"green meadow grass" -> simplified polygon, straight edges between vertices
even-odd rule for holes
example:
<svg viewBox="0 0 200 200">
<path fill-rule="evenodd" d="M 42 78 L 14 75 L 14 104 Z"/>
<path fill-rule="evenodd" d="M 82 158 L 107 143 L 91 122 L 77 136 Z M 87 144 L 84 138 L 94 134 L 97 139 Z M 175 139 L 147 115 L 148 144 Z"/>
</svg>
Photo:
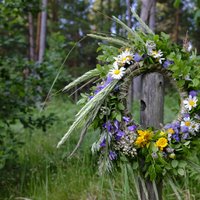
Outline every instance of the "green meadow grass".
<svg viewBox="0 0 200 200">
<path fill-rule="evenodd" d="M 136 188 L 137 178 L 126 165 L 122 165 L 120 170 L 110 175 L 99 176 L 97 163 L 95 159 L 91 154 L 90 147 L 93 142 L 98 135 L 98 130 L 90 130 L 80 148 L 71 159 L 67 159 L 67 155 L 71 152 L 77 143 L 80 130 L 77 130 L 61 148 L 57 149 L 56 145 L 72 123 L 75 115 L 80 108 L 68 100 L 58 98 L 52 100 L 47 107 L 42 113 L 36 112 L 35 115 L 55 113 L 58 118 L 52 127 L 48 129 L 45 133 L 39 130 L 35 130 L 31 131 L 25 130 L 20 126 L 13 127 L 19 134 L 25 144 L 19 151 L 19 167 L 15 173 L 11 175 L 13 179 L 17 179 L 17 183 L 13 184 L 13 182 L 8 183 L 5 188 L 1 188 L 0 193 L 0 199 L 5 200 L 17 199 L 26 200 L 99 200 L 132 200 L 137 199 L 137 192 Z M 173 191 L 168 182 L 164 183 L 164 200 L 177 200 L 176 191 L 179 191 L 182 199 L 200 199 L 200 177 L 198 173 L 193 171 L 189 174 L 187 174 L 181 179 L 177 181 L 180 187 L 175 187 Z M 167 95 L 166 100 L 165 110 L 168 116 L 165 115 L 165 121 L 170 121 L 174 116 L 176 111 L 171 109 L 171 104 L 175 105 L 178 100 L 177 97 Z M 199 163 L 199 153 L 193 156 L 195 162 Z"/>
</svg>

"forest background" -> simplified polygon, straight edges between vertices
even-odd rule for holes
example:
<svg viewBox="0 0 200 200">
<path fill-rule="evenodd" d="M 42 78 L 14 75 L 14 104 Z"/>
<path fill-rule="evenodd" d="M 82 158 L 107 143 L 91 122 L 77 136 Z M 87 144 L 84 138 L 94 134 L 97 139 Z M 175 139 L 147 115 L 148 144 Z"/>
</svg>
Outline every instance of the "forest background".
<svg viewBox="0 0 200 200">
<path fill-rule="evenodd" d="M 134 29 L 138 24 L 131 14 L 130 7 L 140 15 L 143 5 L 141 0 L 79 0 L 75 1 L 69 0 L 32 0 L 28 1 L 22 0 L 0 0 L 0 7 L 0 139 L 0 199 L 52 199 L 58 200 L 67 199 L 129 199 L 136 198 L 134 187 L 123 183 L 126 182 L 124 172 L 119 172 L 112 181 L 105 176 L 103 182 L 96 173 L 97 169 L 95 161 L 91 158 L 90 147 L 95 136 L 92 131 L 79 151 L 70 161 L 66 159 L 66 155 L 72 150 L 78 140 L 76 134 L 67 145 L 58 150 L 56 148 L 57 143 L 72 121 L 79 106 L 75 104 L 80 96 L 80 92 L 70 91 L 74 95 L 61 94 L 60 90 L 68 83 L 90 69 L 94 68 L 101 58 L 96 59 L 99 41 L 86 37 L 87 33 L 96 32 L 112 33 L 126 37 L 125 32 L 110 17 L 114 15 Z M 155 17 L 155 33 L 163 32 L 168 33 L 174 42 L 181 44 L 188 33 L 192 48 L 200 52 L 200 0 L 157 0 L 156 4 Z M 200 194 L 196 186 L 200 181 L 200 177 L 193 172 L 178 183 L 181 187 L 177 189 L 181 194 L 183 198 L 200 198 Z M 168 108 L 177 106 L 172 93 L 166 98 L 167 110 L 166 118 L 173 118 L 173 111 Z M 167 199 L 177 199 L 175 192 L 167 187 L 165 195 Z M 48 94 L 58 73 L 59 76 L 49 96 Z M 195 161 L 199 163 L 200 154 L 193 155 Z M 73 47 L 72 53 L 68 54 Z"/>
</svg>

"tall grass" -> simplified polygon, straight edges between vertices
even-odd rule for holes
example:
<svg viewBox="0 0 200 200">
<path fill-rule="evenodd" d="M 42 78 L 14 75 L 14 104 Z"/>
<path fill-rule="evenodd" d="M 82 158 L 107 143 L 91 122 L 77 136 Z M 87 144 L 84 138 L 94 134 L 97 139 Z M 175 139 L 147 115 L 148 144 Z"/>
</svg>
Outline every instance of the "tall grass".
<svg viewBox="0 0 200 200">
<path fill-rule="evenodd" d="M 78 140 L 79 130 L 60 149 L 56 149 L 56 146 L 62 135 L 71 124 L 77 111 L 79 108 L 68 100 L 56 99 L 50 103 L 48 107 L 44 112 L 47 113 L 53 112 L 57 114 L 58 119 L 50 129 L 45 133 L 39 130 L 36 130 L 31 133 L 19 126 L 15 127 L 16 131 L 20 131 L 25 144 L 19 151 L 19 160 L 20 166 L 16 174 L 11 174 L 12 178 L 18 180 L 18 183 L 8 185 L 0 190 L 0 199 L 4 200 L 13 199 L 50 200 L 111 200 L 131 200 L 138 199 L 139 190 L 137 187 L 138 177 L 134 174 L 129 165 L 122 165 L 118 171 L 114 171 L 112 175 L 110 176 L 106 174 L 103 176 L 98 176 L 98 168 L 96 160 L 91 154 L 90 147 L 92 143 L 98 135 L 98 130 L 96 131 L 90 130 L 79 150 L 71 159 L 67 159 L 66 157 L 74 148 Z M 173 200 L 177 199 L 175 192 L 177 190 L 180 194 L 182 199 L 200 199 L 200 192 L 198 188 L 200 184 L 200 177 L 198 173 L 193 171 L 192 173 L 188 174 L 186 172 L 185 177 L 177 181 L 178 187 L 174 190 L 170 187 L 168 182 L 164 182 L 164 200 Z M 197 151 L 196 155 L 192 155 L 195 162 L 199 163 L 199 154 Z M 169 100 L 170 106 L 168 106 L 167 111 L 168 113 L 170 109 L 173 97 L 167 97 Z"/>
</svg>

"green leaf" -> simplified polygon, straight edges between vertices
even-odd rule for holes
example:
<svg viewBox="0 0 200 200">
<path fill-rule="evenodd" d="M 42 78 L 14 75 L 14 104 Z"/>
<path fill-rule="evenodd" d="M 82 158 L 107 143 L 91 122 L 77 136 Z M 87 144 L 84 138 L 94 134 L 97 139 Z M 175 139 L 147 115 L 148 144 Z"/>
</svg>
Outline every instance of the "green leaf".
<svg viewBox="0 0 200 200">
<path fill-rule="evenodd" d="M 118 112 L 116 116 L 116 119 L 120 122 L 121 122 L 122 116 L 120 112 Z"/>
<path fill-rule="evenodd" d="M 175 0 L 173 4 L 174 7 L 177 8 L 180 6 L 181 0 Z"/>
<path fill-rule="evenodd" d="M 172 160 L 171 164 L 173 168 L 176 168 L 178 165 L 178 161 L 176 160 Z"/>
<path fill-rule="evenodd" d="M 123 110 L 122 111 L 126 108 L 125 107 L 122 103 L 119 103 L 118 106 L 119 110 Z"/>
<path fill-rule="evenodd" d="M 178 174 L 182 176 L 185 174 L 184 169 L 180 168 L 178 170 Z"/>
</svg>

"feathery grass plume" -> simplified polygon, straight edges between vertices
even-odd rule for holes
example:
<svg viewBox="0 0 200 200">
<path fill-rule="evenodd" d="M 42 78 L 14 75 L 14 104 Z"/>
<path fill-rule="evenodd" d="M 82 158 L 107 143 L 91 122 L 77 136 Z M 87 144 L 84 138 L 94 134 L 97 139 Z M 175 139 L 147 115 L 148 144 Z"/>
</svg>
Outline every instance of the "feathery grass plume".
<svg viewBox="0 0 200 200">
<path fill-rule="evenodd" d="M 139 17 L 135 11 L 131 8 L 131 11 L 133 15 L 138 21 L 144 30 L 149 34 L 154 35 L 153 31 L 147 26 L 143 20 Z"/>
<path fill-rule="evenodd" d="M 101 105 L 104 101 L 107 96 L 112 90 L 115 86 L 117 84 L 118 80 L 113 80 L 112 82 L 103 89 L 90 100 L 76 115 L 76 119 L 75 120 L 71 126 L 68 131 L 63 137 L 58 144 L 57 147 L 58 148 L 66 141 L 72 132 L 86 120 L 90 118 L 95 118 Z M 94 114 L 96 115 L 91 115 L 92 112 L 96 110 L 97 112 Z"/>
<path fill-rule="evenodd" d="M 132 48 L 134 47 L 128 43 L 130 42 L 126 42 L 121 39 L 119 39 L 112 37 L 106 37 L 96 34 L 87 34 L 87 36 L 102 40 L 109 41 L 107 42 L 117 44 L 121 46 L 124 46 Z"/>
<path fill-rule="evenodd" d="M 120 20 L 114 16 L 113 15 L 113 19 L 125 29 L 129 32 L 127 33 L 130 33 L 133 37 L 134 35 L 134 39 L 138 40 L 143 44 L 145 44 L 144 40 L 141 38 L 137 32 L 133 30 Z"/>
<path fill-rule="evenodd" d="M 91 123 L 92 123 L 96 116 L 101 106 L 100 106 L 95 110 L 92 112 L 90 116 L 85 124 L 85 125 L 82 130 L 80 135 L 79 140 L 76 146 L 68 157 L 69 158 L 73 156 L 74 154 L 78 149 L 82 143 L 85 135 L 86 135 L 88 129 Z"/>
<path fill-rule="evenodd" d="M 100 75 L 100 73 L 98 69 L 95 69 L 91 70 L 87 72 L 81 76 L 70 83 L 66 86 L 64 87 L 62 91 L 68 90 L 76 86 L 82 82 L 86 81 L 92 78 Z"/>
</svg>

